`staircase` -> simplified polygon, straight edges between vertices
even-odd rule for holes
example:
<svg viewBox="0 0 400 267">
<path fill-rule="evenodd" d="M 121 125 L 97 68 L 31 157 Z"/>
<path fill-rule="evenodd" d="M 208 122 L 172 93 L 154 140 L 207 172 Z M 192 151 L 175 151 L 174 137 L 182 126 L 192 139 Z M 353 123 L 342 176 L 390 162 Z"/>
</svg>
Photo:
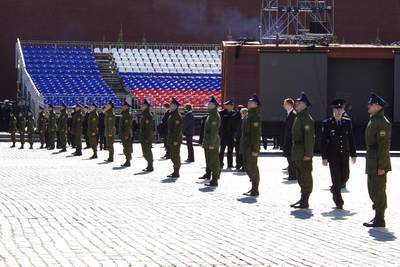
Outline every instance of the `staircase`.
<svg viewBox="0 0 400 267">
<path fill-rule="evenodd" d="M 110 88 L 116 95 L 119 99 L 124 99 L 127 94 L 129 94 L 128 90 L 124 88 L 123 82 L 119 75 L 111 54 L 96 53 L 94 54 L 97 65 L 100 71 L 101 75 L 103 79 Z"/>
</svg>

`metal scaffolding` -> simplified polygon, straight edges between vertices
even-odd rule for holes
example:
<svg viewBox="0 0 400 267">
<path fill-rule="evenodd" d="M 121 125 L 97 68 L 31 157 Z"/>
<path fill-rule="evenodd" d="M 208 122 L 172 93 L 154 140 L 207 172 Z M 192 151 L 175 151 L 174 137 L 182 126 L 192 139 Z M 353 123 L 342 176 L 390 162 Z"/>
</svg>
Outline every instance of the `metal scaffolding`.
<svg viewBox="0 0 400 267">
<path fill-rule="evenodd" d="M 331 42 L 334 38 L 334 12 L 335 0 L 329 0 L 325 1 L 317 0 L 262 0 L 262 6 L 260 14 L 260 43 L 306 43 Z"/>
</svg>

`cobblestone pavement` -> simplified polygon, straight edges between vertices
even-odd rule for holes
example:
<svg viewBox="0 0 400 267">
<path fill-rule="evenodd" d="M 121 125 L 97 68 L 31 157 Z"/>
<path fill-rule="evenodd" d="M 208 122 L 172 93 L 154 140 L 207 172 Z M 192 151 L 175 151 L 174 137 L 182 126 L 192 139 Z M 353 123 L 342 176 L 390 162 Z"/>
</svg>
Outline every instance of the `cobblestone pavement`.
<svg viewBox="0 0 400 267">
<path fill-rule="evenodd" d="M 322 166 L 320 157 L 314 158 L 314 173 L 315 189 L 310 201 L 311 209 L 294 211 L 288 206 L 299 198 L 299 188 L 297 184 L 283 181 L 284 175 L 281 170 L 286 164 L 282 157 L 265 153 L 260 160 L 261 173 L 260 198 L 242 198 L 242 193 L 248 190 L 250 186 L 247 176 L 224 170 L 218 188 L 212 191 L 199 182 L 198 177 L 204 173 L 203 151 L 199 147 L 195 147 L 196 163 L 182 165 L 181 176 L 178 180 L 167 179 L 166 175 L 173 171 L 171 161 L 155 160 L 155 172 L 146 175 L 139 172 L 146 166 L 139 147 L 135 143 L 132 167 L 124 169 L 119 167 L 124 161 L 121 145 L 116 145 L 115 163 L 105 164 L 106 152 L 99 152 L 99 160 L 88 160 L 92 152 L 85 150 L 83 157 L 74 157 L 45 150 L 21 150 L 9 148 L 9 143 L 0 143 L 1 184 L 0 189 L 0 266 L 250 266 L 400 266 L 400 157 L 393 158 L 393 169 L 388 178 L 388 192 L 387 229 L 366 229 L 361 224 L 373 216 L 367 190 L 363 156 L 353 167 L 347 193 L 344 193 L 345 211 L 335 211 L 329 190 L 330 182 L 327 169 Z M 159 159 L 163 152 L 161 145 L 154 145 L 155 159 Z M 186 159 L 186 147 L 182 146 L 182 159 Z"/>
</svg>

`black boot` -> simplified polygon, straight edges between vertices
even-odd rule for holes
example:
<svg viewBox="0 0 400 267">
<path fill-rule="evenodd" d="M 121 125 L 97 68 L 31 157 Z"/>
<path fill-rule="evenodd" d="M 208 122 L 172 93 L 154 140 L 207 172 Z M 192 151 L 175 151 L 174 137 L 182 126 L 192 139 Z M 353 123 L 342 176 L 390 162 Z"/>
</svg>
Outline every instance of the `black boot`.
<svg viewBox="0 0 400 267">
<path fill-rule="evenodd" d="M 180 177 L 179 172 L 180 171 L 175 169 L 173 173 L 167 176 L 167 177 L 174 178 L 179 178 Z"/>
<path fill-rule="evenodd" d="M 301 195 L 301 199 L 297 202 L 291 205 L 290 206 L 290 207 L 298 209 L 305 209 L 309 208 L 309 202 L 308 204 L 310 194 L 308 193 L 302 193 Z"/>
<path fill-rule="evenodd" d="M 74 156 L 81 156 L 82 154 L 81 150 L 76 150 L 76 153 L 75 151 Z"/>
<path fill-rule="evenodd" d="M 92 159 L 97 159 L 98 157 L 96 153 L 95 153 L 89 158 Z"/>
<path fill-rule="evenodd" d="M 363 224 L 363 226 L 368 227 L 384 227 L 386 226 L 385 221 L 384 215 L 384 211 L 375 210 L 375 218 L 369 222 Z"/>
<path fill-rule="evenodd" d="M 250 191 L 246 193 L 243 194 L 243 195 L 255 197 L 259 196 L 258 186 L 257 184 L 253 182 L 252 185 L 252 187 Z"/>
<path fill-rule="evenodd" d="M 126 162 L 125 163 L 120 166 L 122 167 L 130 167 L 131 165 L 130 164 L 130 160 L 126 160 Z"/>
<path fill-rule="evenodd" d="M 205 186 L 216 187 L 218 186 L 218 178 L 213 177 L 211 181 L 210 182 L 210 183 L 205 184 Z"/>
<path fill-rule="evenodd" d="M 143 169 L 143 172 L 153 172 L 154 170 L 153 166 L 151 165 L 150 165 L 145 169 Z"/>
<path fill-rule="evenodd" d="M 211 179 L 211 173 L 206 172 L 203 176 L 199 177 L 199 179 L 207 179 L 207 180 Z"/>
</svg>

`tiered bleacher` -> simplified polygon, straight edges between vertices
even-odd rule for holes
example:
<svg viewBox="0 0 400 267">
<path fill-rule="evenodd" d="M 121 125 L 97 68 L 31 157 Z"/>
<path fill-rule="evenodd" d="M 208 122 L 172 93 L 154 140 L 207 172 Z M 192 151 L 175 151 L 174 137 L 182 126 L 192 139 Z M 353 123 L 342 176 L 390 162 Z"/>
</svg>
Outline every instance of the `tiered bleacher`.
<svg viewBox="0 0 400 267">
<path fill-rule="evenodd" d="M 61 47 L 40 46 L 28 45 L 22 47 L 27 71 L 30 75 L 36 87 L 44 97 L 46 104 L 59 105 L 63 102 L 69 106 L 73 106 L 78 102 L 82 104 L 89 103 L 95 101 L 100 105 L 104 105 L 110 99 L 114 99 L 117 106 L 121 103 L 114 93 L 106 84 L 102 78 L 98 68 L 93 54 L 91 48 Z"/>
<path fill-rule="evenodd" d="M 204 107 L 211 95 L 213 95 L 219 99 L 221 98 L 221 50 L 197 49 L 198 50 L 178 49 L 132 49 L 114 48 L 110 50 L 106 48 L 101 49 L 95 48 L 94 53 L 111 53 L 122 78 L 133 95 L 142 101 L 145 98 L 151 98 L 155 105 L 159 106 L 168 101 L 173 96 L 183 103 L 189 102 L 195 107 Z"/>
</svg>

